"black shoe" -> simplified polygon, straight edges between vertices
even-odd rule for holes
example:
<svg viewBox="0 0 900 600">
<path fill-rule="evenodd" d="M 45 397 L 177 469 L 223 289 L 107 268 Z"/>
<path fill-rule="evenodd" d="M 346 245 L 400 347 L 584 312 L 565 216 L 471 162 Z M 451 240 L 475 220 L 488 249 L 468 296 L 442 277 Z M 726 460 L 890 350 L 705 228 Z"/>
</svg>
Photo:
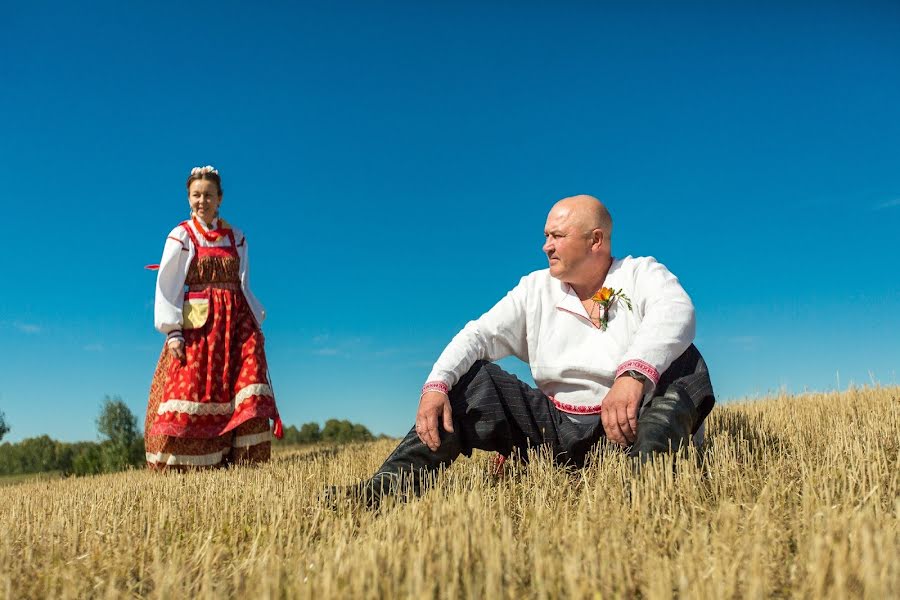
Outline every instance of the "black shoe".
<svg viewBox="0 0 900 600">
<path fill-rule="evenodd" d="M 350 486 L 328 486 L 323 492 L 322 501 L 335 510 L 342 506 L 353 507 L 361 507 L 371 510 L 375 510 L 382 504 L 382 500 L 386 497 L 397 497 L 399 501 L 407 499 L 402 495 L 402 489 L 399 483 L 399 478 L 386 474 L 378 474 L 372 478 Z"/>
<path fill-rule="evenodd" d="M 670 386 L 664 395 L 655 397 L 639 417 L 636 439 L 628 454 L 631 457 L 637 459 L 635 463 L 637 469 L 655 454 L 672 451 L 676 452 L 690 443 L 697 417 L 697 411 L 689 396 L 677 386 Z"/>
</svg>

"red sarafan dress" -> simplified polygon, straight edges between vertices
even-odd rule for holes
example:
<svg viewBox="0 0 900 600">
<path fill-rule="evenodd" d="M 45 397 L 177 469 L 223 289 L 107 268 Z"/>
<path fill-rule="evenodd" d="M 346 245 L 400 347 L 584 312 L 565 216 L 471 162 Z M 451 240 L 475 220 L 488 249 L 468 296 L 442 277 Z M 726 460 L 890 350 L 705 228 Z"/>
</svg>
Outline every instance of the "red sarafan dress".
<svg viewBox="0 0 900 600">
<path fill-rule="evenodd" d="M 272 433 L 269 420 L 275 420 L 275 434 L 280 437 L 281 425 L 268 375 L 263 336 L 259 324 L 266 314 L 249 290 L 246 245 L 243 235 L 219 219 L 210 230 L 194 219 L 180 224 L 168 236 L 158 274 L 155 313 L 156 327 L 171 336 L 183 335 L 186 360 L 177 360 L 164 345 L 151 385 L 145 427 L 146 460 L 150 469 L 219 467 L 230 463 L 267 461 L 270 457 Z"/>
</svg>

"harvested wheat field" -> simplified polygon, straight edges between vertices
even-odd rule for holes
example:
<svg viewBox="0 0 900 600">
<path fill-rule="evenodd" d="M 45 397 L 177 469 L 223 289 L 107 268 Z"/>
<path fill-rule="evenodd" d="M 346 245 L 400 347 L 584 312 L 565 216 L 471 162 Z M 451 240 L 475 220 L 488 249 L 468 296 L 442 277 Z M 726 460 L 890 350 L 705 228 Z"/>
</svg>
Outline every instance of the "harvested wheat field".
<svg viewBox="0 0 900 600">
<path fill-rule="evenodd" d="M 139 471 L 88 478 L 42 481 L 0 488 L 0 596 L 11 598 L 83 597 L 422 598 L 578 598 L 591 597 L 670 598 L 797 597 L 801 598 L 896 597 L 900 589 L 900 387 L 855 389 L 842 393 L 786 397 L 717 407 L 708 423 L 706 447 L 679 463 L 676 477 L 669 458 L 634 478 L 622 454 L 602 448 L 585 470 L 567 471 L 554 468 L 546 457 L 535 457 L 528 466 L 508 462 L 503 478 L 491 475 L 491 455 L 483 454 L 456 463 L 421 500 L 389 506 L 375 514 L 352 508 L 329 509 L 317 499 L 326 483 L 350 483 L 374 471 L 393 445 L 385 441 L 336 449 L 323 447 L 281 452 L 266 467 L 165 475 Z"/>
</svg>

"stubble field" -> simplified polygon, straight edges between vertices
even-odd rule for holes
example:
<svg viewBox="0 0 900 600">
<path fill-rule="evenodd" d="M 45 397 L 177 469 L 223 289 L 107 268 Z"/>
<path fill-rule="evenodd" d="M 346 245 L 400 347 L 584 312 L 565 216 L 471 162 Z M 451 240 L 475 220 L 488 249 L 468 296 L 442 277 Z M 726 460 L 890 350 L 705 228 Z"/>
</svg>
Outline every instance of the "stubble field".
<svg viewBox="0 0 900 600">
<path fill-rule="evenodd" d="M 163 475 L 140 471 L 87 478 L 35 481 L 0 488 L 0 597 L 299 598 L 579 598 L 592 597 L 683 598 L 792 597 L 805 598 L 896 597 L 900 589 L 900 387 L 881 387 L 717 406 L 708 422 L 706 447 L 680 463 L 674 477 L 671 459 L 658 462 L 636 479 L 622 454 L 601 448 L 584 470 L 566 471 L 553 467 L 545 456 L 534 457 L 528 466 L 509 462 L 503 477 L 493 477 L 488 453 L 457 462 L 422 499 L 372 513 L 348 507 L 332 510 L 318 500 L 321 489 L 329 483 L 350 483 L 371 473 L 393 447 L 389 441 L 337 448 L 319 447 L 279 452 L 271 463 L 259 468 Z"/>
</svg>

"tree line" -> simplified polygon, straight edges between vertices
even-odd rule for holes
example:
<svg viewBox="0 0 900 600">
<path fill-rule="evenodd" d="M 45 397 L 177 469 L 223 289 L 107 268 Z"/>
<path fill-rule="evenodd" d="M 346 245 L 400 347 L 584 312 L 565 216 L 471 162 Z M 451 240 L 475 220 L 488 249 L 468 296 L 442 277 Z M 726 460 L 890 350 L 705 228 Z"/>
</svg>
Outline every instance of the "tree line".
<svg viewBox="0 0 900 600">
<path fill-rule="evenodd" d="M 90 441 L 69 443 L 55 440 L 46 435 L 25 439 L 15 444 L 7 442 L 0 444 L 0 475 L 15 475 L 57 471 L 65 475 L 87 475 L 119 471 L 132 467 L 142 467 L 146 461 L 143 436 L 137 425 L 137 420 L 123 400 L 117 396 L 106 396 L 104 400 L 99 415 L 96 420 L 99 442 Z M 280 446 L 309 444 L 322 442 L 339 444 L 377 439 L 365 426 L 345 420 L 329 419 L 323 429 L 315 422 L 306 423 L 298 428 L 292 425 L 284 428 L 284 438 L 275 442 Z M 11 428 L 0 411 L 0 441 Z"/>
<path fill-rule="evenodd" d="M 340 444 L 353 442 L 370 441 L 377 438 L 362 424 L 355 424 L 347 420 L 328 419 L 325 424 L 324 428 L 320 428 L 319 424 L 315 422 L 303 424 L 299 429 L 293 425 L 285 428 L 282 440 L 276 440 L 276 444 L 283 445 L 299 445 L 323 442 Z M 379 439 L 387 436 L 381 435 Z"/>
<path fill-rule="evenodd" d="M 106 396 L 96 422 L 100 442 L 89 441 L 69 443 L 55 440 L 46 435 L 26 439 L 14 444 L 7 442 L 0 445 L 0 475 L 14 475 L 55 471 L 67 475 L 86 475 L 117 471 L 144 463 L 144 451 L 143 440 L 135 417 L 121 398 Z M 0 414 L 0 439 L 11 429 Z"/>
</svg>

